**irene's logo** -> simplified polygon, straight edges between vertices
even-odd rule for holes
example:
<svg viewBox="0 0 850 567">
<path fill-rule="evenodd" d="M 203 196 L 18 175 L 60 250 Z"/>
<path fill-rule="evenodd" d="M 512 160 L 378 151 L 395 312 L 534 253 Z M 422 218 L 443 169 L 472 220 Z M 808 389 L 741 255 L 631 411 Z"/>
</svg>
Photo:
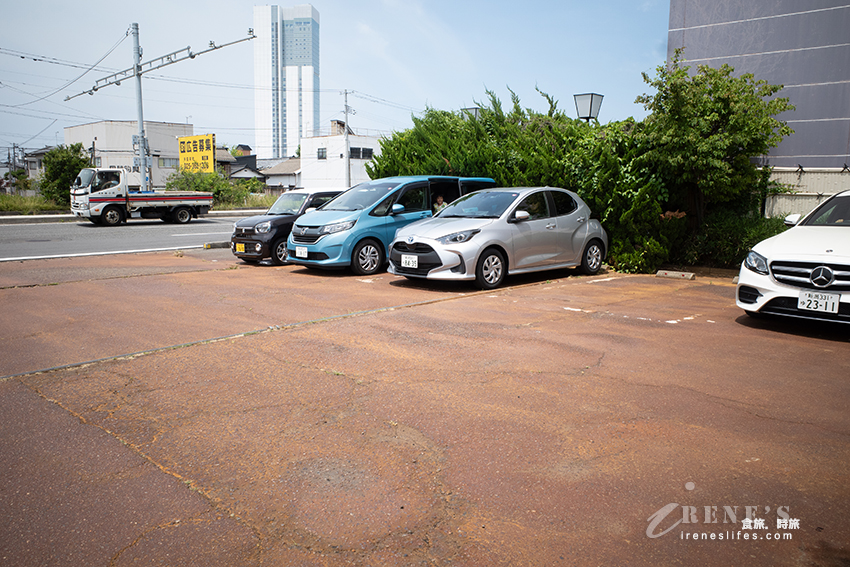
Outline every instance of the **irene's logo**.
<svg viewBox="0 0 850 567">
<path fill-rule="evenodd" d="M 728 540 L 792 539 L 792 533 L 762 532 L 770 527 L 766 518 L 759 515 L 767 516 L 773 511 L 776 516 L 776 529 L 799 529 L 799 520 L 790 518 L 790 508 L 786 506 L 767 506 L 711 505 L 696 506 L 677 503 L 669 503 L 656 511 L 647 518 L 646 536 L 650 538 L 660 538 L 681 525 L 679 539 Z M 706 528 L 713 524 L 725 524 L 725 531 L 698 531 L 701 524 Z M 686 490 L 693 491 L 697 486 L 692 482 L 687 482 L 685 486 Z"/>
</svg>

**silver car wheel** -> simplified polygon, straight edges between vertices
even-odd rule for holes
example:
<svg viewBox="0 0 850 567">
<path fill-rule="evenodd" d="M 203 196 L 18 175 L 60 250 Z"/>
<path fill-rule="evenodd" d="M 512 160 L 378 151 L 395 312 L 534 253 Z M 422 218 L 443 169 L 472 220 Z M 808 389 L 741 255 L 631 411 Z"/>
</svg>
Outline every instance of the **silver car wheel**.
<svg viewBox="0 0 850 567">
<path fill-rule="evenodd" d="M 587 254 L 587 259 L 588 267 L 592 270 L 598 270 L 601 265 L 602 261 L 602 254 L 600 249 L 597 245 L 593 245 L 588 249 Z"/>
<path fill-rule="evenodd" d="M 584 252 L 581 264 L 581 271 L 587 275 L 595 275 L 601 269 L 603 261 L 603 251 L 601 243 L 594 238 L 587 246 Z"/>
<path fill-rule="evenodd" d="M 368 273 L 378 270 L 380 259 L 380 253 L 374 245 L 368 244 L 360 249 L 358 256 L 358 264 L 363 271 Z"/>
<path fill-rule="evenodd" d="M 487 257 L 483 263 L 482 272 L 483 277 L 486 282 L 491 285 L 498 283 L 501 280 L 503 267 L 501 259 L 498 255 L 494 254 Z"/>
</svg>

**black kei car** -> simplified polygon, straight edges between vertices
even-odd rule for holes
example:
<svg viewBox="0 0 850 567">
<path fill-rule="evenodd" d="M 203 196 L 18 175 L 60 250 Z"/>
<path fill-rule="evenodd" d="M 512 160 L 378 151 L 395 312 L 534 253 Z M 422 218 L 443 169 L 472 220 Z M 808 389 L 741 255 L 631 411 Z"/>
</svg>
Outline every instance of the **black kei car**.
<svg viewBox="0 0 850 567">
<path fill-rule="evenodd" d="M 329 201 L 342 192 L 341 190 L 321 189 L 298 189 L 283 193 L 265 214 L 241 219 L 235 223 L 231 241 L 231 252 L 245 262 L 256 263 L 265 258 L 270 258 L 275 265 L 286 264 L 286 244 L 294 221 L 309 209 L 317 208 Z"/>
</svg>

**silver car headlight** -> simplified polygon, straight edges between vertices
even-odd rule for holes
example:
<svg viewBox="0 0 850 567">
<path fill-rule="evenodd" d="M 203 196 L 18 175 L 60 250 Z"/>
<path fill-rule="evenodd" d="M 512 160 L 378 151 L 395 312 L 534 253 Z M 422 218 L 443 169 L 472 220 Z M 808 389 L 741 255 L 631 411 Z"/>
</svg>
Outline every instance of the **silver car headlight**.
<svg viewBox="0 0 850 567">
<path fill-rule="evenodd" d="M 437 242 L 443 245 L 456 244 L 462 243 L 467 241 L 480 232 L 479 228 L 474 230 L 469 230 L 453 233 L 436 239 Z"/>
<path fill-rule="evenodd" d="M 763 256 L 753 251 L 750 251 L 747 256 L 744 262 L 745 266 L 750 270 L 763 275 L 768 275 L 769 271 L 767 263 L 767 259 Z"/>
<path fill-rule="evenodd" d="M 267 233 L 271 230 L 271 225 L 270 221 L 265 221 L 255 225 L 254 229 L 256 233 Z"/>
<path fill-rule="evenodd" d="M 353 227 L 356 221 L 351 221 L 343 222 L 326 225 L 321 228 L 320 231 L 321 234 L 331 234 L 347 230 Z"/>
</svg>

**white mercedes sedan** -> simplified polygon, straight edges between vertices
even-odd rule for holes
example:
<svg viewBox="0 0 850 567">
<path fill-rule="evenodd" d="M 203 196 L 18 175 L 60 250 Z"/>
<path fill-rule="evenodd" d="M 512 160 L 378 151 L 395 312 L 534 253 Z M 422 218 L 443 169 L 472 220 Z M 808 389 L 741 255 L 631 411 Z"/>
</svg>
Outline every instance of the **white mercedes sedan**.
<svg viewBox="0 0 850 567">
<path fill-rule="evenodd" d="M 850 323 L 850 191 L 844 191 L 830 198 L 801 219 L 799 214 L 789 215 L 784 222 L 791 228 L 780 234 L 760 242 L 751 250 L 741 266 L 736 293 L 736 304 L 752 316 L 763 314 L 805 319 Z"/>
</svg>

